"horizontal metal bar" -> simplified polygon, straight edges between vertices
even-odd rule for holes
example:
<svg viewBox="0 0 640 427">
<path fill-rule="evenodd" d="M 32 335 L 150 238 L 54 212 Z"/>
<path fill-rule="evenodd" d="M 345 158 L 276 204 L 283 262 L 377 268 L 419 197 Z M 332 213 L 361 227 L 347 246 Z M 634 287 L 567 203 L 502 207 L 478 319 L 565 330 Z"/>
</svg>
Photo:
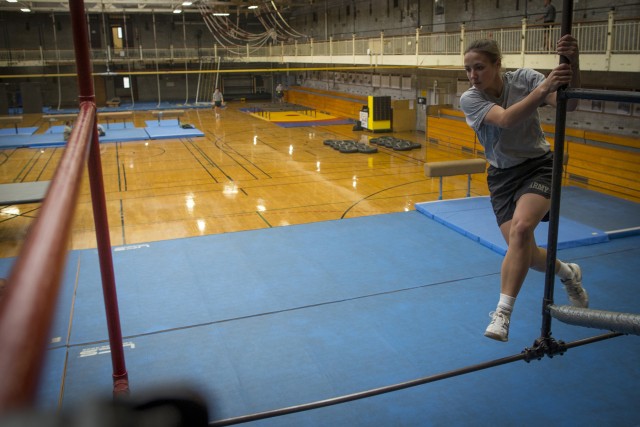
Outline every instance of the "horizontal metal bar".
<svg viewBox="0 0 640 427">
<path fill-rule="evenodd" d="M 524 352 L 519 354 L 474 365 L 438 374 L 374 389 L 333 398 L 284 408 L 225 419 L 209 423 L 209 427 L 216 427 L 233 425 L 295 413 L 339 404 L 383 394 L 433 382 L 494 367 L 521 360 L 527 358 Z"/>
<path fill-rule="evenodd" d="M 209 427 L 217 427 L 233 425 L 291 414 L 320 408 L 362 399 L 400 390 L 458 376 L 522 360 L 528 361 L 527 349 L 522 353 L 445 372 L 413 380 L 329 399 L 268 411 L 215 421 L 209 423 Z M 575 341 L 563 345 L 568 349 L 624 335 L 614 332 Z"/>
<path fill-rule="evenodd" d="M 569 99 L 586 99 L 597 100 L 612 101 L 634 103 L 640 103 L 640 92 L 629 92 L 605 90 L 586 89 L 578 88 L 569 88 L 563 92 L 559 92 L 559 94 L 564 93 L 564 96 Z"/>
</svg>

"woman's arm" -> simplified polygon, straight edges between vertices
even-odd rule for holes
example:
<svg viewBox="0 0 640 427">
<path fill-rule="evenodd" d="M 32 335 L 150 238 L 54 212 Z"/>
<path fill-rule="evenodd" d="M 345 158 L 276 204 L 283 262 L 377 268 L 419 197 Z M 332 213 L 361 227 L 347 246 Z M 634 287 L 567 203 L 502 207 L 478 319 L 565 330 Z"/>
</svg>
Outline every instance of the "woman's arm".
<svg viewBox="0 0 640 427">
<path fill-rule="evenodd" d="M 485 115 L 484 123 L 494 125 L 503 128 L 510 128 L 518 125 L 535 112 L 538 107 L 545 103 L 554 107 L 557 105 L 556 98 L 558 88 L 565 85 L 573 87 L 580 87 L 579 53 L 577 42 L 571 35 L 565 35 L 557 42 L 557 53 L 568 58 L 569 64 L 561 64 L 554 68 L 544 81 L 522 100 L 506 108 L 496 105 Z M 578 100 L 572 99 L 567 104 L 567 111 L 573 111 L 577 106 Z"/>
</svg>

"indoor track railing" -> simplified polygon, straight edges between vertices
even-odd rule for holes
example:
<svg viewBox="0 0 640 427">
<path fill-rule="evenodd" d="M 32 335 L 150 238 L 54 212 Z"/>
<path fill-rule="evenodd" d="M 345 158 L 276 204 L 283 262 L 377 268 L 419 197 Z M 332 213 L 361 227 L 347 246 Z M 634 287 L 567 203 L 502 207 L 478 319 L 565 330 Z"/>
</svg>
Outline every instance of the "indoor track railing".
<svg viewBox="0 0 640 427">
<path fill-rule="evenodd" d="M 112 357 L 114 388 L 114 394 L 128 393 L 128 379 L 124 359 L 113 268 L 96 119 L 96 109 L 83 4 L 82 0 L 70 0 L 69 5 L 72 17 L 79 89 L 79 115 L 41 207 L 38 217 L 31 226 L 23 246 L 11 269 L 0 303 L 0 411 L 29 406 L 34 398 L 47 349 L 49 329 L 53 319 L 68 251 L 67 246 L 81 185 L 85 162 L 88 168 L 97 241 Z"/>
<path fill-rule="evenodd" d="M 376 38 L 357 38 L 337 40 L 311 40 L 257 47 L 230 48 L 218 45 L 202 48 L 186 47 L 154 48 L 142 45 L 135 47 L 115 49 L 91 49 L 91 58 L 96 63 L 138 61 L 146 62 L 183 60 L 197 61 L 205 57 L 222 57 L 223 62 L 241 58 L 244 62 L 259 61 L 280 62 L 284 56 L 291 60 L 297 57 L 304 57 L 304 62 L 323 62 L 329 57 L 384 55 L 388 64 L 393 64 L 393 58 L 403 56 L 448 55 L 462 55 L 463 46 L 476 39 L 491 38 L 498 42 L 504 54 L 555 54 L 554 50 L 545 45 L 544 41 L 548 34 L 553 41 L 560 37 L 560 25 L 554 25 L 550 27 L 528 24 L 525 18 L 521 26 L 484 29 L 480 30 L 466 30 L 463 24 L 460 31 L 396 36 L 386 36 L 382 33 Z M 640 19 L 616 20 L 612 10 L 606 22 L 577 23 L 572 26 L 572 33 L 580 42 L 581 54 L 640 55 Z M 40 49 L 0 49 L 0 65 L 16 66 L 24 63 L 46 65 L 54 65 L 58 63 L 71 63 L 75 60 L 73 50 Z"/>
</svg>

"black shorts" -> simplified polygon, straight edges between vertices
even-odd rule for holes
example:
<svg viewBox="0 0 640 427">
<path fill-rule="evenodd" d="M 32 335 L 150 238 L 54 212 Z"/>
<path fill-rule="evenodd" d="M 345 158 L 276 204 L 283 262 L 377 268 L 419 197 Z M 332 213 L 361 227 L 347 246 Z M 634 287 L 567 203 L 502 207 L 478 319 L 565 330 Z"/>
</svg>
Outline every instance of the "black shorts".
<svg viewBox="0 0 640 427">
<path fill-rule="evenodd" d="M 216 107 L 221 107 L 222 103 L 222 101 L 214 101 L 215 108 Z"/>
<path fill-rule="evenodd" d="M 487 179 L 493 210 L 499 226 L 512 219 L 515 211 L 516 203 L 523 194 L 534 193 L 550 199 L 551 195 L 552 172 L 553 166 L 553 153 L 549 152 L 542 156 L 528 160 L 523 163 L 510 168 L 502 169 L 491 166 L 487 169 Z M 542 220 L 548 222 L 548 212 Z"/>
</svg>

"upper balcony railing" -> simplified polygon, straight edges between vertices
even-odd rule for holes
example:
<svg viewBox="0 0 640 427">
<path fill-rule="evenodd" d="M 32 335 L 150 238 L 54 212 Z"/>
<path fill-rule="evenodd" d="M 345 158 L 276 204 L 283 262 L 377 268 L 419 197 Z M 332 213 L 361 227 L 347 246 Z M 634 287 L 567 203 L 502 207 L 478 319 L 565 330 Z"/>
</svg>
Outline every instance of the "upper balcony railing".
<svg viewBox="0 0 640 427">
<path fill-rule="evenodd" d="M 504 55 L 554 55 L 553 51 L 546 43 L 547 37 L 556 41 L 560 36 L 560 26 L 529 25 L 524 18 L 520 27 L 498 28 L 466 31 L 463 25 L 459 32 L 449 32 L 421 34 L 417 30 L 415 35 L 387 37 L 382 33 L 379 37 L 362 39 L 333 40 L 284 43 L 259 47 L 244 46 L 226 47 L 215 45 L 205 48 L 147 48 L 140 45 L 134 48 L 112 49 L 93 49 L 91 55 L 94 63 L 132 64 L 139 67 L 147 63 L 162 62 L 204 62 L 219 58 L 224 62 L 278 62 L 361 64 L 365 61 L 372 64 L 399 65 L 429 65 L 435 56 L 439 65 L 461 65 L 464 47 L 470 42 L 482 38 L 492 38 L 498 42 Z M 614 12 L 610 12 L 608 22 L 582 23 L 574 24 L 572 34 L 579 40 L 581 53 L 599 55 L 604 58 L 605 68 L 612 64 L 611 57 L 623 55 L 637 57 L 627 66 L 640 70 L 640 19 L 614 21 Z M 0 50 L 0 66 L 50 65 L 72 63 L 74 59 L 73 50 Z M 612 69 L 609 71 L 630 71 L 626 69 Z"/>
</svg>

